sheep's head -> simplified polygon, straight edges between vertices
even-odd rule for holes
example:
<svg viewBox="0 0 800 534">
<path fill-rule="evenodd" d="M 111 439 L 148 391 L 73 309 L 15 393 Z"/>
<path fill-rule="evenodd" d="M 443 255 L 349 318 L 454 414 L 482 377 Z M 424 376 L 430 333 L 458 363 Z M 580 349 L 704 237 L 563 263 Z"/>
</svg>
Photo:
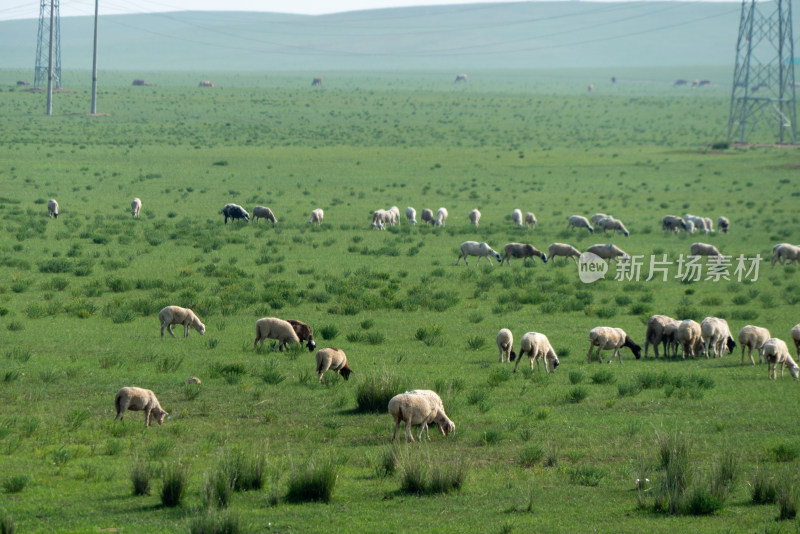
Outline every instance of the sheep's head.
<svg viewBox="0 0 800 534">
<path fill-rule="evenodd" d="M 455 431 L 455 424 L 445 416 L 443 421 L 438 423 L 439 428 L 441 433 L 445 436 Z"/>
<path fill-rule="evenodd" d="M 641 358 L 641 347 L 630 339 L 627 335 L 623 346 L 630 348 L 634 355 L 637 360 Z"/>
<path fill-rule="evenodd" d="M 736 344 L 734 340 L 730 335 L 727 340 L 727 344 L 728 352 L 732 354 L 736 346 Z"/>
<path fill-rule="evenodd" d="M 541 258 L 545 264 L 546 262 L 547 264 L 548 258 L 547 254 L 543 253 L 542 252 Z"/>
<path fill-rule="evenodd" d="M 350 375 L 353 372 L 350 368 L 345 365 L 342 369 L 339 370 L 340 375 L 346 380 L 348 380 Z"/>
<path fill-rule="evenodd" d="M 314 338 L 309 338 L 307 342 L 307 347 L 309 351 L 313 351 L 315 349 L 316 345 L 316 344 L 313 339 Z"/>
<path fill-rule="evenodd" d="M 198 323 L 194 325 L 196 331 L 200 333 L 200 335 L 204 335 L 206 328 L 204 324 L 198 321 L 196 322 Z"/>
<path fill-rule="evenodd" d="M 554 355 L 551 361 L 551 366 L 552 370 L 554 370 L 558 367 L 560 363 L 557 357 Z"/>
<path fill-rule="evenodd" d="M 493 251 L 493 255 L 496 259 L 497 261 L 501 261 L 501 257 L 499 253 Z"/>
<path fill-rule="evenodd" d="M 162 424 L 164 419 L 168 414 L 168 412 L 167 412 L 162 409 L 157 408 L 153 410 L 153 415 L 155 415 L 157 423 L 160 425 Z"/>
<path fill-rule="evenodd" d="M 516 352 L 512 349 L 510 352 L 509 359 L 511 361 L 515 361 L 517 356 Z"/>
<path fill-rule="evenodd" d="M 790 368 L 790 372 L 792 376 L 795 380 L 797 380 L 800 373 L 800 367 L 796 366 Z"/>
</svg>

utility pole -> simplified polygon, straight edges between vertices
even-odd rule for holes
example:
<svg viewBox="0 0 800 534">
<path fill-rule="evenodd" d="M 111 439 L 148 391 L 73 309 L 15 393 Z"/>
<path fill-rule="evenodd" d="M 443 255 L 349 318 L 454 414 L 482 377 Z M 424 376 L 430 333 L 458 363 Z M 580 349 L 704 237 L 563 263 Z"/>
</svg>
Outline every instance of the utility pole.
<svg viewBox="0 0 800 534">
<path fill-rule="evenodd" d="M 54 14 L 53 5 L 55 0 L 51 0 L 50 9 L 49 47 L 48 66 L 47 104 L 47 115 L 52 116 L 52 91 L 54 67 L 53 64 L 54 34 Z"/>
<path fill-rule="evenodd" d="M 40 0 L 40 11 L 37 40 L 35 71 L 34 76 L 34 89 L 43 90 L 45 81 L 50 77 L 50 70 L 51 56 L 53 65 L 52 70 L 53 81 L 56 89 L 61 88 L 61 62 L 60 31 L 59 0 Z M 50 52 L 52 44 L 52 53 Z"/>
<path fill-rule="evenodd" d="M 796 144 L 797 140 L 793 37 L 792 30 L 791 0 L 779 0 L 758 3 L 754 0 L 743 0 L 739 30 L 728 129 L 728 141 L 743 143 L 750 142 L 760 142 Z"/>
<path fill-rule="evenodd" d="M 91 102 L 91 114 L 96 114 L 97 72 L 97 56 L 98 18 L 99 0 L 95 0 L 94 36 L 93 57 L 92 95 Z"/>
</svg>

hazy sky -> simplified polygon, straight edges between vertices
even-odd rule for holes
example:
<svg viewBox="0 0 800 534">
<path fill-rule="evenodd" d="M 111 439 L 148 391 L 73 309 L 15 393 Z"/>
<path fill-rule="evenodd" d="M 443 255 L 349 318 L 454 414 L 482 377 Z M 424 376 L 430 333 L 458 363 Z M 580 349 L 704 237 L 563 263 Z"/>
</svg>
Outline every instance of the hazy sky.
<svg viewBox="0 0 800 534">
<path fill-rule="evenodd" d="M 229 11 L 255 11 L 309 14 L 314 15 L 359 10 L 409 6 L 457 4 L 498 3 L 509 3 L 509 0 L 162 0 L 99 0 L 99 11 L 101 15 L 129 13 L 144 13 L 193 10 L 204 11 L 224 10 Z M 0 0 L 0 20 L 39 18 L 39 0 Z M 60 17 L 94 15 L 95 0 L 60 0 Z"/>
</svg>

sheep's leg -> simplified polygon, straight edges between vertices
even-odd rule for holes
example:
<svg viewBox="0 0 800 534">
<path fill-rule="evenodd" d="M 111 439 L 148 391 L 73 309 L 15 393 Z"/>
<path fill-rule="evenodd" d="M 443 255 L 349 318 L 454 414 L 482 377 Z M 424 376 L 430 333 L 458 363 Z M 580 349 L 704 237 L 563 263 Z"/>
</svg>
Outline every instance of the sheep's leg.
<svg viewBox="0 0 800 534">
<path fill-rule="evenodd" d="M 587 354 L 587 363 L 591 363 L 591 359 L 593 347 L 593 345 L 590 341 L 590 346 L 589 350 Z"/>
<path fill-rule="evenodd" d="M 524 355 L 524 352 L 521 351 L 516 360 L 514 367 L 513 372 L 516 373 L 517 368 Z"/>
<path fill-rule="evenodd" d="M 184 338 L 187 338 L 189 334 L 190 326 L 188 323 L 186 324 L 184 324 Z"/>
<path fill-rule="evenodd" d="M 394 422 L 396 423 L 395 426 L 392 438 L 392 441 L 395 441 L 397 438 L 397 436 L 400 424 L 400 419 L 398 419 Z"/>
<path fill-rule="evenodd" d="M 151 409 L 145 409 L 145 426 L 148 427 L 150 426 Z"/>
<path fill-rule="evenodd" d="M 413 442 L 415 441 L 411 432 L 411 423 L 410 418 L 409 420 L 405 420 L 405 429 L 407 440 L 408 441 Z"/>
<path fill-rule="evenodd" d="M 173 338 L 177 337 L 173 334 L 175 333 L 172 331 L 172 325 L 170 324 L 166 327 L 168 332 Z"/>
</svg>

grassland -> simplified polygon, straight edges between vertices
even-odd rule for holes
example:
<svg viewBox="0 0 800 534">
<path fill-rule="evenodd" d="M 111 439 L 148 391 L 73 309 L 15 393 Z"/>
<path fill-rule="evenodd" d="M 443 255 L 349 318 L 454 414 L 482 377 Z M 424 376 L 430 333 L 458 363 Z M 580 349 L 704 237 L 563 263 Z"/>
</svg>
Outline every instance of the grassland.
<svg viewBox="0 0 800 534">
<path fill-rule="evenodd" d="M 529 242 L 542 249 L 559 240 L 584 248 L 596 242 L 614 242 L 631 254 L 681 256 L 693 241 L 707 239 L 726 254 L 770 257 L 772 245 L 799 236 L 797 150 L 783 147 L 710 149 L 724 137 L 729 93 L 721 86 L 693 92 L 645 82 L 601 86 L 590 96 L 569 81 L 544 82 L 535 74 L 493 73 L 466 87 L 441 84 L 430 75 L 348 74 L 343 87 L 313 91 L 288 74 L 261 84 L 206 90 L 176 83 L 135 89 L 123 83 L 102 88 L 98 108 L 109 116 L 87 117 L 87 91 L 56 95 L 54 117 L 44 117 L 44 97 L 4 86 L 0 92 L 0 221 L 0 475 L 3 517 L 12 517 L 20 532 L 183 531 L 205 514 L 207 481 L 231 458 L 265 456 L 262 489 L 234 492 L 228 506 L 246 531 L 396 531 L 487 532 L 797 531 L 797 520 L 776 522 L 778 505 L 751 503 L 758 472 L 788 488 L 798 486 L 797 383 L 787 377 L 769 383 L 765 366 L 739 365 L 739 351 L 720 359 L 635 361 L 628 351 L 612 365 L 586 364 L 587 331 L 601 324 L 622 327 L 641 344 L 648 315 L 727 317 L 734 333 L 746 324 L 762 325 L 784 340 L 798 319 L 798 268 L 761 266 L 757 281 L 580 282 L 573 264 L 454 265 L 460 242 L 483 239 L 498 249 L 511 240 Z M 390 416 L 357 410 L 356 392 L 375 378 L 395 379 L 398 387 L 439 390 L 458 431 L 446 438 L 392 448 Z M 660 513 L 641 505 L 662 479 L 659 442 L 677 433 L 686 439 L 693 487 L 705 487 L 719 461 L 735 457 L 738 477 L 722 507 L 706 515 Z M 318 384 L 312 354 L 302 350 L 282 354 L 252 350 L 254 321 L 270 315 L 304 320 L 314 327 L 319 345 L 345 349 L 354 373 L 347 382 L 332 376 Z M 501 327 L 547 333 L 562 362 L 556 373 L 517 372 L 499 364 L 493 339 Z M 170 417 L 163 426 L 145 429 L 138 412 L 113 422 L 113 395 L 126 384 L 154 389 Z M 369 231 L 370 211 L 395 205 L 449 209 L 446 228 L 405 225 L 383 232 Z M 731 219 L 730 235 L 663 236 L 658 225 L 663 214 L 687 212 Z M 167 303 L 192 307 L 207 325 L 206 335 L 160 339 L 156 312 Z M 404 491 L 408 463 L 467 475 L 458 490 L 430 495 Z M 180 465 L 189 475 L 181 506 L 161 505 L 162 476 L 151 474 L 151 495 L 133 496 L 132 470 L 165 474 Z M 296 501 L 290 483 L 311 461 L 336 479 L 330 503 Z M 601 211 L 624 219 L 630 238 L 581 234 L 565 230 L 567 216 Z M 220 209 L 226 202 L 272 207 L 279 224 L 223 224 Z M 537 213 L 536 231 L 513 228 L 509 215 L 515 207 Z M 321 228 L 304 223 L 314 206 L 326 210 Z M 134 195 L 143 199 L 142 217 L 134 221 L 127 210 Z M 466 213 L 477 206 L 484 214 L 479 228 L 470 227 Z M 47 219 L 47 199 L 60 200 L 60 218 Z M 192 374 L 204 380 L 199 389 L 182 384 Z M 640 495 L 636 478 L 652 480 Z"/>
</svg>

